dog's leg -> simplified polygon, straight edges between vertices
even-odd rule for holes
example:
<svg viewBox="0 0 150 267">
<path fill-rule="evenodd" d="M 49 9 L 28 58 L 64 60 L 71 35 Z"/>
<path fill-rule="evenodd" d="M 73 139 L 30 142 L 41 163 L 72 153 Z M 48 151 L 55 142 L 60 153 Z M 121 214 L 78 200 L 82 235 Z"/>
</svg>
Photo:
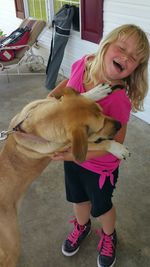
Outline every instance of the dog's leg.
<svg viewBox="0 0 150 267">
<path fill-rule="evenodd" d="M 121 159 L 125 159 L 130 156 L 130 153 L 128 149 L 123 145 L 113 140 L 106 140 L 99 143 L 88 143 L 88 148 L 89 152 L 91 150 L 103 150 L 108 152 L 114 155 L 118 158 Z"/>
<path fill-rule="evenodd" d="M 108 95 L 108 94 L 112 92 L 111 87 L 107 84 L 100 84 L 90 90 L 84 93 L 81 93 L 84 97 L 89 98 L 95 101 L 102 99 Z M 52 93 L 47 97 L 54 97 L 58 99 L 62 96 L 68 94 L 66 95 L 73 94 L 79 94 L 79 92 L 70 87 L 65 87 L 63 88 L 58 89 L 55 91 L 54 89 L 54 93 L 52 90 Z"/>
<path fill-rule="evenodd" d="M 89 98 L 95 101 L 102 99 L 112 92 L 111 87 L 107 84 L 100 84 L 90 90 L 86 92 L 81 94 L 82 95 L 85 97 Z"/>
<path fill-rule="evenodd" d="M 8 210 L 7 211 L 7 216 L 5 213 L 1 212 L 0 217 L 1 217 L 0 226 L 0 267 L 16 267 L 16 266 L 20 252 L 20 238 L 18 226 L 17 218 L 15 214 L 11 211 L 10 214 Z"/>
</svg>

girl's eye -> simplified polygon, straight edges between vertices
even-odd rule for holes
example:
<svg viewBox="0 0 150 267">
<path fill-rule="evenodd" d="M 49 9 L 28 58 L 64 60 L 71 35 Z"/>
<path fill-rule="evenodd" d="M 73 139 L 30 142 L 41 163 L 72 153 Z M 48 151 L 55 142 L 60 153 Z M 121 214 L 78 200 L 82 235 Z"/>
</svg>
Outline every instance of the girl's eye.
<svg viewBox="0 0 150 267">
<path fill-rule="evenodd" d="M 130 59 L 132 60 L 130 61 L 135 62 L 135 59 L 133 58 Z"/>
<path fill-rule="evenodd" d="M 121 51 L 125 51 L 125 48 L 120 46 L 121 47 L 119 47 Z"/>
<path fill-rule="evenodd" d="M 135 62 L 137 61 L 136 57 L 132 56 L 128 57 L 130 58 L 130 61 Z"/>
<path fill-rule="evenodd" d="M 135 61 L 136 63 L 136 58 L 135 57 L 131 57 L 132 61 Z"/>
</svg>

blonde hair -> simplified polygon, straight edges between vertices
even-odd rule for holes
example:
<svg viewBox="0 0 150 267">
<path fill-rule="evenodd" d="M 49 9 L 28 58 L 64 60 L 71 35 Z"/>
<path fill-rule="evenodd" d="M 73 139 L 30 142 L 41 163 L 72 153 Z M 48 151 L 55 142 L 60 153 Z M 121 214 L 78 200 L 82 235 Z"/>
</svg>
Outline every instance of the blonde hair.
<svg viewBox="0 0 150 267">
<path fill-rule="evenodd" d="M 105 70 L 103 62 L 104 56 L 110 44 L 116 41 L 121 38 L 124 40 L 134 35 L 136 42 L 136 51 L 140 59 L 140 62 L 138 66 L 131 75 L 125 78 L 125 82 L 128 86 L 127 87 L 127 93 L 131 101 L 132 105 L 132 110 L 135 112 L 139 110 L 143 110 L 143 102 L 148 90 L 148 62 L 150 53 L 150 49 L 148 39 L 144 31 L 139 27 L 135 25 L 130 24 L 126 24 L 119 27 L 115 29 L 105 37 L 105 39 L 100 42 L 99 48 L 97 52 L 94 56 L 92 60 L 87 58 L 86 69 L 85 74 L 85 78 L 84 82 L 88 85 L 92 81 L 95 85 L 98 84 L 98 73 L 101 73 L 105 80 L 109 82 L 105 76 Z"/>
</svg>

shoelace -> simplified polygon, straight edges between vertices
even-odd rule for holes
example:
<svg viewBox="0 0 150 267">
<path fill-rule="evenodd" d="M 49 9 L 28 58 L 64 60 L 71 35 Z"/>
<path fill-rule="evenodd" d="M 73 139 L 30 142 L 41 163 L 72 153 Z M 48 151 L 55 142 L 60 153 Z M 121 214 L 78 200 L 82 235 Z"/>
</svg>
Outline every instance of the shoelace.
<svg viewBox="0 0 150 267">
<path fill-rule="evenodd" d="M 113 252 L 113 248 L 114 244 L 113 246 L 112 236 L 109 236 L 102 232 L 100 233 L 98 230 L 97 233 L 100 237 L 101 235 L 101 237 L 100 241 L 98 245 L 98 250 L 100 251 L 101 249 L 101 255 L 112 257 Z"/>
<path fill-rule="evenodd" d="M 69 222 L 74 224 L 74 228 L 73 230 L 69 235 L 67 239 L 73 244 L 70 245 L 74 246 L 72 245 L 76 244 L 77 241 L 80 235 L 81 235 L 85 228 L 85 226 L 80 226 L 75 218 L 74 220 L 70 220 Z"/>
</svg>

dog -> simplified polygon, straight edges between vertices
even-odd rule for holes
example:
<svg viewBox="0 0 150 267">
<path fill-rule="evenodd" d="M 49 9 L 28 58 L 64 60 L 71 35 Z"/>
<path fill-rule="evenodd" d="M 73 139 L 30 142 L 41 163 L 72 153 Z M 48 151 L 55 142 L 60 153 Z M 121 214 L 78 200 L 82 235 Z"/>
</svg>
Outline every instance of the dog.
<svg viewBox="0 0 150 267">
<path fill-rule="evenodd" d="M 61 93 L 49 98 L 33 101 L 23 108 L 21 112 L 14 117 L 11 121 L 6 135 L 8 135 L 0 154 L 0 267 L 16 267 L 20 251 L 20 238 L 18 229 L 17 212 L 18 203 L 27 188 L 31 183 L 46 167 L 50 162 L 51 156 L 57 152 L 66 150 L 70 148 L 72 152 L 75 161 L 81 163 L 86 159 L 86 154 L 88 150 L 106 150 L 121 159 L 129 156 L 129 151 L 121 144 L 111 140 L 121 127 L 121 124 L 113 119 L 104 115 L 101 108 L 93 101 L 91 92 L 81 95 L 71 88 L 64 88 Z M 100 138 L 103 142 L 96 143 Z"/>
</svg>

